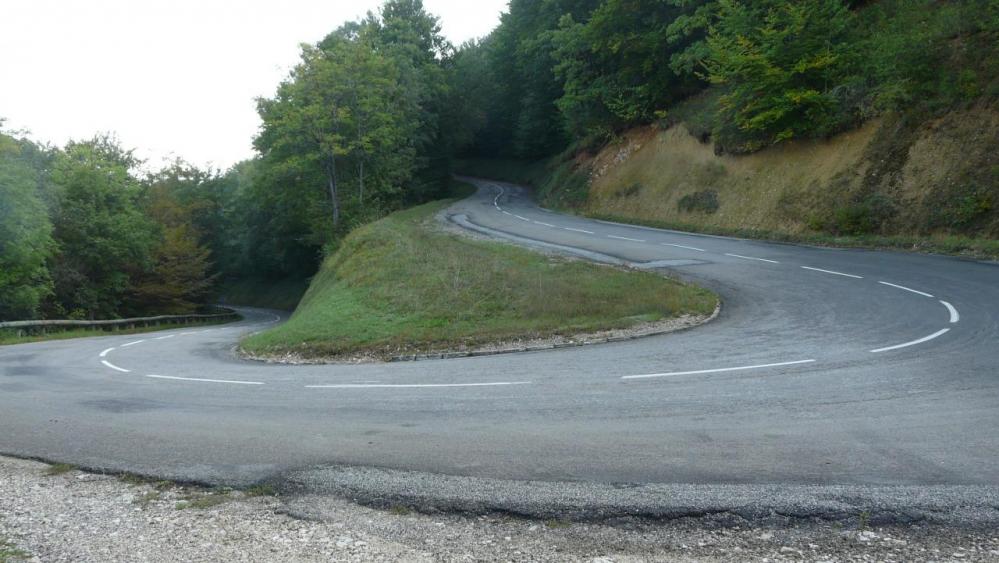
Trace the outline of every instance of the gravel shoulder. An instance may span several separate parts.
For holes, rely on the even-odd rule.
[[[509,561],[999,561],[999,533],[993,528],[968,528],[921,524],[879,527],[860,522],[856,526],[784,519],[778,516],[751,524],[731,515],[710,515],[659,522],[621,521],[614,525],[520,518],[502,515],[419,514],[401,506],[378,509],[361,506],[341,497],[324,495],[272,496],[265,490],[225,491],[69,470],[53,474],[50,465],[0,456],[0,554],[15,562],[19,552],[31,561],[452,561],[464,560]]]

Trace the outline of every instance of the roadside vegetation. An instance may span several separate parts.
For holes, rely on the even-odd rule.
[[[0,536],[0,563],[12,563],[30,560],[32,557],[30,553],[17,547],[16,545]]]
[[[19,334],[17,330],[11,329],[0,329],[0,346],[55,340],[62,340],[78,338],[138,334],[183,328],[193,328],[223,324],[231,321],[204,320],[204,321],[183,323],[169,323],[165,322],[157,326],[127,328],[95,329],[78,329],[53,331],[37,334]]]
[[[485,61],[487,70],[466,71],[460,79],[473,83],[484,75],[499,85],[498,95],[484,94],[482,120],[473,145],[461,151],[458,172],[533,185],[542,204],[595,217],[697,231],[813,243],[910,249],[996,258],[999,235],[999,1],[878,0],[865,2],[832,0],[737,2],[729,0],[665,1],[573,0],[545,6],[514,0],[504,21],[489,37],[458,52],[458,60]],[[535,130],[539,123],[550,123],[547,135]]]
[[[718,300],[710,292],[647,272],[634,272],[578,261],[549,257],[505,244],[468,239],[441,231],[433,217],[451,201],[428,204],[396,213],[354,231],[326,261],[293,317],[285,324],[242,341],[243,350],[255,355],[293,355],[306,358],[328,358],[347,355],[367,355],[377,357],[460,348],[510,339],[542,337],[554,334],[567,335],[628,326],[683,315],[710,315]]]
[[[380,9],[301,46],[299,61],[272,94],[256,101],[261,127],[253,142],[257,155],[226,170],[202,169],[179,160],[154,169],[108,134],[56,147],[33,141],[27,133],[0,130],[0,319],[87,319],[188,312],[215,300],[291,309],[309,280],[354,230],[394,212],[446,197],[453,172],[530,183],[545,206],[593,215],[722,232],[744,230],[759,236],[897,246],[962,250],[990,256],[999,228],[999,0],[760,0],[511,0],[499,26],[488,36],[455,47],[442,36],[440,22],[419,0],[386,0]],[[805,148],[836,140],[873,127],[879,131],[851,162],[839,162],[836,175],[799,156]],[[653,152],[651,138],[637,160],[629,145],[636,130],[682,131],[717,161]],[[783,175],[796,181],[777,191],[740,161],[785,152],[790,172],[814,168],[821,175]],[[681,178],[658,172],[683,169]]]

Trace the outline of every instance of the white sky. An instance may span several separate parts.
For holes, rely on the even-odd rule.
[[[270,96],[297,60],[300,42],[314,43],[346,21],[355,19],[383,3],[377,0],[0,0],[0,117],[7,119],[4,129],[27,129],[34,140],[62,145],[70,139],[84,139],[103,131],[116,133],[124,145],[156,167],[164,159],[177,155],[195,164],[225,168],[252,155],[251,141],[259,126],[254,97]],[[423,0],[427,10],[441,17],[444,34],[455,44],[487,34],[497,24],[508,0]]]

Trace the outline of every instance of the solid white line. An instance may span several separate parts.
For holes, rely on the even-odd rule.
[[[147,375],[144,377],[162,379],[186,381],[201,382],[248,385],[264,385],[264,382],[240,381],[207,379],[170,376],[154,375]]]
[[[539,207],[538,209],[539,209],[544,212],[549,213],[555,213],[555,212],[549,209]]]
[[[772,263],[779,264],[779,262],[774,260],[767,259],[754,257],[745,256],[741,255],[726,253],[725,255],[727,256],[750,260],[760,261]]]
[[[554,228],[555,226],[553,225],[537,221],[532,221],[536,224],[548,227],[550,227]]]
[[[126,369],[118,367],[105,360],[102,360],[101,363],[110,368],[117,371],[125,373],[130,373],[131,370]]]
[[[143,339],[123,344],[122,343],[121,347],[126,347],[138,344],[146,341]]]
[[[664,246],[669,246],[674,247],[691,250],[702,252],[705,252],[705,250],[699,248],[688,246],[676,244],[667,243],[663,243]]]
[[[562,227],[564,230],[583,233],[588,234],[595,234],[591,231],[589,231],[581,229],[566,227]]]
[[[172,334],[168,335],[156,338],[155,340],[162,340],[172,338],[176,336],[176,334]]]
[[[863,279],[863,277],[861,276],[850,274],[834,271],[805,266],[801,266],[801,268],[814,271],[820,272],[847,277],[858,279]]]
[[[692,375],[714,373],[748,370],[795,365],[815,362],[816,360],[812,359],[768,364],[714,369],[677,372],[640,375],[623,376],[620,378],[626,380],[631,379],[654,378],[687,375]]]
[[[941,300],[940,303],[944,305],[948,310],[950,314],[950,323],[954,324],[960,321],[960,315],[954,306],[947,302]]]
[[[351,384],[329,385],[307,385],[306,388],[321,389],[350,389],[373,388],[436,388],[459,387],[475,387],[498,386],[526,385],[532,383],[529,381],[523,381],[519,382],[500,382],[478,383],[444,384]]]
[[[116,348],[112,347],[107,349],[106,349],[100,353],[99,357],[106,357],[108,353],[109,353],[115,349]]]
[[[934,296],[930,294],[903,286],[894,284],[888,282],[880,281],[877,283],[884,285],[892,287],[906,291],[926,297],[933,298]]]
[[[505,210],[501,210],[502,212],[503,213],[507,215],[512,215],[511,213]]]
[[[934,339],[950,331],[948,327],[930,335],[913,341],[897,345],[871,350],[869,351],[872,353],[877,353],[899,349],[923,343]]]
[[[524,217],[517,215],[515,215],[513,216],[521,220],[526,221],[530,221],[530,220]]]
[[[623,240],[635,242],[647,242],[644,240],[625,237],[612,235],[607,235],[608,238]]]

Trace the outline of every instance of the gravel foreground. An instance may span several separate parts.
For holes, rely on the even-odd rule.
[[[686,518],[660,523],[623,522],[613,525],[530,520],[499,516],[423,515],[398,507],[376,511],[333,496],[274,497],[268,490],[226,491],[69,470],[60,473],[44,463],[0,457],[0,562],[31,561],[667,561],[999,561],[999,530],[919,525],[885,527],[780,521],[752,524],[729,517]]]

